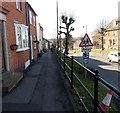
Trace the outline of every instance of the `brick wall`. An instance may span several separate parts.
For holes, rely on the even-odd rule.
[[[37,25],[34,26],[34,24],[30,24],[30,35],[32,35],[32,40],[34,40],[32,41],[37,40]],[[32,42],[33,48],[32,47],[33,51],[33,57],[36,58],[38,54],[38,44],[36,44],[37,47],[35,49],[35,44],[36,43]],[[32,13],[32,18],[34,15],[35,19],[35,24],[36,22],[36,15],[35,14],[29,6],[29,9]],[[34,23],[33,21],[32,23]],[[35,37],[34,38],[34,36],[35,36]]]
[[[2,3],[2,6],[8,10],[9,11],[10,11],[6,17],[6,32],[8,44],[8,49],[9,61],[10,71],[13,71],[22,66],[23,66],[26,61],[29,60],[29,50],[24,51],[20,52],[16,52],[16,50],[11,50],[10,47],[11,44],[16,44],[15,28],[14,24],[14,20],[26,25],[26,13],[25,6],[25,2],[22,2],[22,11],[17,10],[16,7],[16,3],[14,2],[4,2],[6,3]]]

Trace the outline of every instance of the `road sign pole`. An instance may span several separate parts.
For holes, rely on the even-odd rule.
[[[93,45],[87,33],[87,29],[86,29],[86,33],[79,45],[79,47],[82,47],[83,57],[83,63],[87,68],[87,66],[89,59],[89,53],[91,50],[92,49],[88,47],[92,46],[93,46]],[[85,79],[87,76],[87,72],[85,69]],[[87,28],[87,26],[85,27]]]
[[[87,77],[87,71],[85,69],[85,80]],[[87,63],[85,66],[87,67]],[[86,52],[85,53],[86,55]]]
[[[85,80],[87,77],[87,71],[85,69]],[[86,67],[88,66],[86,65],[85,65]]]
[[[87,64],[89,63],[89,52],[85,51],[83,54],[83,63],[87,68]],[[87,72],[88,71],[84,70],[84,75],[86,79],[87,77]]]

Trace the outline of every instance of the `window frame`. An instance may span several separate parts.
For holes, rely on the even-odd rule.
[[[22,11],[22,7],[21,0],[16,0],[16,9],[20,11]]]
[[[17,52],[24,51],[29,49],[29,37],[28,37],[28,26],[26,26],[22,24],[15,24],[16,43],[19,46],[19,41],[18,41],[18,30],[17,30],[17,27],[20,27],[21,28],[21,40],[22,40],[22,47],[21,48],[19,48],[16,50]],[[25,37],[26,41],[25,40],[26,44],[25,45],[26,45],[26,47],[24,47],[24,42],[23,42],[23,38]],[[25,35],[24,34],[23,31],[24,31],[23,29],[25,29],[26,30]],[[25,36],[26,36],[26,37]]]
[[[34,49],[37,49],[37,45],[36,42],[34,42]],[[33,35],[34,41],[37,41],[36,40],[36,35]]]
[[[35,27],[35,16],[33,14],[33,24]]]
[[[33,24],[33,17],[32,12],[33,11],[29,10],[29,14],[30,24]]]
[[[114,46],[115,44],[116,46],[116,40],[114,38],[112,42]]]

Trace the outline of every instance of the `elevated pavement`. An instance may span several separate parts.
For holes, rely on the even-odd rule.
[[[49,51],[45,53],[44,53],[42,57],[40,58],[29,67],[25,70],[23,80],[19,83],[17,87],[9,93],[3,95],[3,111],[45,111],[73,111],[73,105],[70,98],[67,90],[66,89],[65,84],[63,79],[64,73],[62,73],[55,56],[54,55],[54,54]]]

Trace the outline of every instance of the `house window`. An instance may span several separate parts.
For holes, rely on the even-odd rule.
[[[117,36],[117,31],[114,31],[114,36]]]
[[[35,16],[33,16],[33,23],[35,27],[36,25]]]
[[[35,49],[37,48],[37,45],[34,41],[34,50]],[[34,40],[35,41],[36,41],[36,36],[34,34]]]
[[[109,45],[112,46],[112,40],[110,38],[109,43]]]
[[[28,29],[26,27],[22,27],[22,34],[23,38],[22,36],[23,44],[23,48],[29,47],[28,46]]]
[[[16,8],[21,11],[22,9],[22,5],[21,0],[16,0]]]
[[[34,23],[31,21],[33,21],[32,18],[32,12],[30,10],[29,12],[30,24]]]
[[[116,43],[116,40],[114,38],[113,40],[113,45],[117,44]]]
[[[113,30],[113,36],[115,36],[115,32]]]
[[[18,45],[18,50],[16,51],[20,51],[24,50],[29,49],[28,45],[29,47],[28,42],[28,27],[22,24],[15,24],[16,40],[16,44]]]

